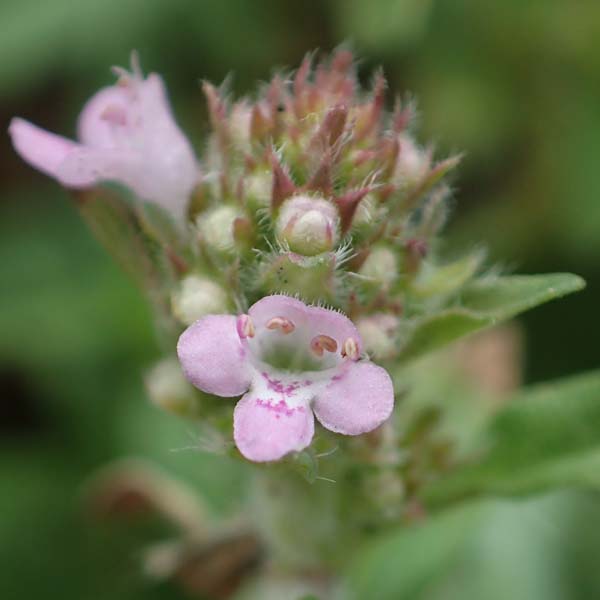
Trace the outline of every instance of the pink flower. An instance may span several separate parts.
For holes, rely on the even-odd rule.
[[[296,299],[281,295],[274,295],[260,299],[245,315],[209,315],[195,322],[181,335],[178,345],[178,355],[186,377],[197,387],[206,392],[226,397],[244,394],[234,410],[234,437],[236,445],[245,457],[254,461],[274,461],[293,451],[299,451],[310,445],[314,432],[314,414],[323,426],[332,431],[348,435],[356,435],[373,430],[389,417],[393,408],[394,394],[391,379],[384,369],[361,357],[362,341],[353,323],[340,313],[318,307],[308,306]]]
[[[139,198],[159,204],[178,218],[182,218],[190,195],[199,178],[198,164],[190,144],[174,121],[162,79],[156,74],[151,74],[144,80],[135,53],[132,57],[132,73],[116,68],[119,80],[116,85],[102,89],[87,102],[80,115],[78,125],[79,143],[46,131],[20,118],[13,118],[9,128],[14,147],[24,160],[41,171],[53,177],[67,188],[86,188],[107,180],[117,181],[131,188]]]

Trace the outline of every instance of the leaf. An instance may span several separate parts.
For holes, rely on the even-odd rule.
[[[564,273],[524,276],[512,276],[484,279],[479,280],[467,285],[461,293],[459,306],[445,309],[435,314],[417,319],[400,354],[400,359],[414,359],[426,353],[440,348],[458,339],[483,328],[495,325],[535,306],[580,290],[586,286],[584,280],[576,275]]]
[[[413,599],[436,578],[441,576],[451,567],[472,527],[478,524],[481,514],[480,508],[466,505],[431,517],[425,522],[400,529],[378,539],[369,545],[351,562],[347,574],[347,586],[350,598],[381,600],[394,600]]]
[[[557,273],[555,274],[529,275],[520,275],[478,280],[466,287],[462,294],[462,304],[468,309],[489,315],[498,320],[503,320],[549,301],[583,289],[586,282],[579,276],[568,273]]]
[[[483,253],[476,252],[453,262],[439,266],[424,263],[423,267],[416,280],[411,284],[411,290],[419,297],[424,299],[430,297],[450,294],[458,290],[472,278],[479,267],[483,259]]]
[[[430,485],[425,492],[426,503],[433,506],[483,494],[520,496],[555,488],[569,487],[600,488],[600,370],[553,383],[536,386],[517,395],[511,403],[496,416],[482,436],[481,444],[483,455],[476,464],[468,465]]]
[[[413,359],[444,346],[449,343],[478,330],[493,324],[493,320],[487,317],[461,309],[450,309],[429,317],[419,320],[408,342],[403,348],[400,355],[401,359]]]

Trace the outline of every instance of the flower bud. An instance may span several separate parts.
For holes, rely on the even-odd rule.
[[[397,279],[398,273],[398,263],[396,255],[390,248],[384,247],[375,247],[370,253],[358,272],[365,277],[387,288]]]
[[[171,301],[173,313],[182,323],[189,325],[205,315],[226,313],[228,309],[228,301],[226,292],[220,285],[208,278],[195,275],[189,275],[182,280],[179,289],[172,294]]]
[[[393,177],[397,184],[402,188],[409,188],[413,187],[419,183],[427,173],[430,167],[430,159],[427,152],[417,146],[413,139],[408,134],[403,134],[398,137],[400,148],[395,168]]]
[[[147,373],[144,380],[148,395],[152,403],[166,411],[182,415],[188,415],[194,412],[195,404],[195,393],[194,389],[184,376],[180,366],[176,359],[169,358],[160,361]]]
[[[251,107],[246,102],[241,102],[234,105],[229,116],[229,129],[233,140],[236,145],[243,149],[247,149],[250,144],[250,134],[252,111]]]
[[[323,198],[304,195],[299,195],[291,198],[283,203],[276,225],[276,232],[279,239],[287,243],[292,251],[307,256],[313,256],[331,250],[339,240],[339,217],[335,206]]]
[[[196,221],[201,240],[205,243],[208,248],[224,253],[232,252],[235,248],[235,243],[233,231],[233,225],[236,218],[240,216],[234,206],[222,205],[211,210],[199,216]]]
[[[270,206],[273,183],[272,173],[267,170],[258,170],[247,177],[244,182],[244,194],[246,202],[250,208],[254,210]]]
[[[393,315],[380,313],[372,316],[360,318],[356,324],[363,341],[366,351],[376,359],[380,360],[392,357],[396,351],[397,345],[395,339],[397,333],[399,322],[398,318]]]
[[[352,222],[352,228],[358,228],[367,227],[372,224],[376,217],[377,205],[377,200],[372,193],[366,195],[359,204],[354,215]]]

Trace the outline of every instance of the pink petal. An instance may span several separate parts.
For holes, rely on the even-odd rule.
[[[252,392],[245,395],[238,403],[234,411],[234,437],[236,445],[240,451],[247,459],[257,462],[265,462],[278,460],[290,452],[302,450],[309,445],[314,434],[314,419],[309,406],[301,405],[291,408],[282,397],[275,399],[269,396],[262,398]]]
[[[392,412],[394,401],[394,394],[392,382],[386,370],[368,361],[353,362],[349,360],[327,386],[319,393],[313,405],[314,413],[323,426],[332,431],[348,435],[356,435],[371,431],[386,421]]]
[[[79,188],[91,186],[103,181],[115,181],[125,185],[133,190],[140,198],[147,199],[152,190],[152,178],[147,176],[147,167],[140,156],[130,151],[99,149],[84,146],[80,146],[66,156],[64,160],[57,169],[57,178],[67,187]]]
[[[298,331],[302,329],[305,333],[305,337],[309,340],[318,335],[326,335],[337,341],[338,349],[342,347],[345,340],[349,338],[355,338],[360,352],[362,349],[362,342],[358,331],[350,319],[336,311],[314,306],[308,306],[299,300],[283,295],[273,295],[262,298],[250,308],[249,313],[254,323],[255,327],[260,328],[266,327],[267,323],[274,317],[283,317],[292,321]]]
[[[236,317],[231,315],[210,315],[201,319],[186,329],[180,337],[177,348],[178,356],[186,376],[195,386],[206,392],[227,397],[237,396],[247,391],[251,380],[250,369],[246,361],[245,353],[236,330]]]
[[[21,157],[28,163],[39,170],[57,179],[59,167],[66,157],[74,150],[80,148],[78,144],[68,139],[46,131],[20,118],[13,118],[8,129],[13,145]]]
[[[192,191],[199,179],[199,168],[191,145],[174,120],[162,79],[157,74],[152,74],[145,80],[138,75],[131,76],[125,83],[102,89],[90,99],[83,109],[79,119],[79,137],[90,148],[116,151],[119,157],[125,155],[137,158],[132,166],[131,162],[118,172],[118,177],[114,177],[116,164],[109,170],[113,179],[119,180],[133,189],[139,197],[159,204],[182,217]]]
[[[78,123],[78,137],[83,144],[97,148],[115,148],[115,132],[118,128],[118,115],[122,115],[123,121],[120,125],[123,129],[131,126],[131,117],[128,110],[127,92],[123,87],[115,85],[101,89],[86,102],[79,116]]]

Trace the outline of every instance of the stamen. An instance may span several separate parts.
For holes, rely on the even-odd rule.
[[[243,314],[238,317],[236,325],[238,334],[241,339],[252,338],[255,334],[255,328],[250,316],[246,314]]]
[[[275,317],[268,321],[267,326],[266,324],[267,329],[274,330],[279,329],[283,334],[288,334],[294,331],[295,327],[294,323],[290,320],[284,317]]]
[[[324,351],[332,352],[336,352],[337,348],[337,342],[332,338],[326,335],[318,335],[313,338],[310,343],[310,347],[313,352],[319,356],[323,356]]]
[[[350,359],[354,361],[358,360],[359,356],[359,349],[357,340],[354,338],[347,338],[344,342],[342,348],[341,355]]]

